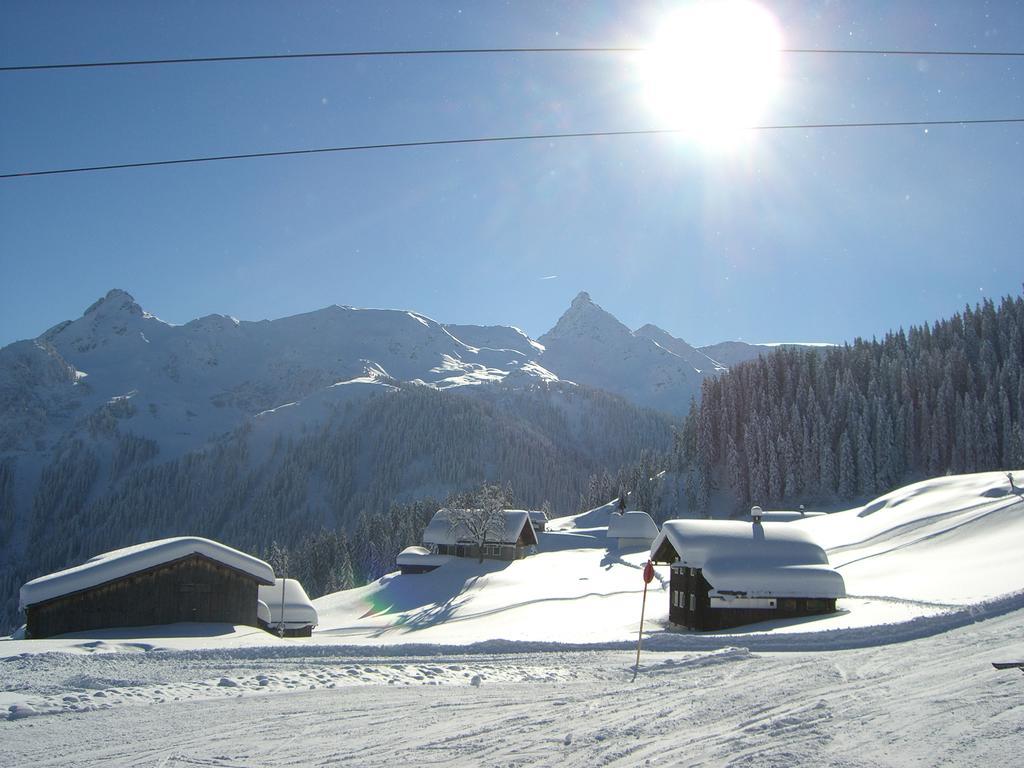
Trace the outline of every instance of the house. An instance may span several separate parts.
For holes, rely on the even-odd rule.
[[[539,543],[528,512],[524,510],[501,510],[499,519],[485,538],[482,554],[476,540],[464,523],[453,527],[448,514],[454,510],[443,508],[435,513],[424,532],[423,543],[433,554],[472,558],[480,557],[510,561],[523,558],[531,548]]]
[[[451,558],[447,555],[434,554],[424,546],[408,546],[396,557],[396,562],[402,574],[419,574],[433,571]]]
[[[283,636],[292,637],[310,637],[313,629],[318,623],[318,614],[300,582],[294,579],[277,578],[273,585],[261,585],[258,589],[258,602],[267,609],[258,611],[258,626],[275,634],[281,631],[281,625],[283,620]]]
[[[177,537],[141,544],[98,555],[80,565],[29,581],[20,589],[20,606],[27,614],[27,637],[38,638],[103,628],[156,625],[180,622],[213,622],[257,626],[258,587],[275,583],[272,567],[261,560],[219,543],[199,537]]]
[[[659,532],[658,527],[647,513],[642,511],[628,511],[621,514],[611,514],[606,535],[609,540],[614,542],[618,549],[622,549],[638,547],[649,548],[652,542]]]
[[[529,511],[529,516],[535,532],[544,532],[548,521],[548,517],[546,512],[542,510]]]
[[[826,552],[799,526],[788,523],[752,523],[717,520],[673,520],[665,523],[651,546],[651,559],[657,563],[670,564],[670,621],[691,629],[702,630],[722,629],[766,620],[829,613],[835,611],[836,599],[845,596],[845,586],[841,575],[829,566]]]

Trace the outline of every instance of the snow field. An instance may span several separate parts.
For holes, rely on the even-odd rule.
[[[631,683],[645,551],[609,552],[604,533],[610,506],[552,522],[537,554],[513,563],[455,560],[428,575],[388,575],[373,584],[318,599],[321,626],[312,638],[281,639],[252,628],[202,625],[126,629],[39,641],[0,641],[0,765],[355,765],[668,766],[795,766],[1014,765],[1024,736],[1024,675],[992,669],[990,662],[1024,658],[1024,503],[999,472],[924,481],[879,498],[866,506],[798,522],[826,548],[850,595],[834,615],[763,623],[718,633],[689,633],[667,624],[666,568],[650,586],[639,676]]]

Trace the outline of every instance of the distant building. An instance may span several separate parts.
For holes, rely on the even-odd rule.
[[[501,524],[486,538],[482,554],[484,558],[510,561],[520,559],[528,554],[529,548],[538,545],[536,533],[528,512],[524,510],[501,510]],[[463,524],[452,528],[448,509],[440,509],[435,514],[424,531],[423,544],[434,554],[470,558],[477,558],[481,556],[480,548]]]
[[[432,553],[427,547],[413,545],[406,548],[397,556],[396,561],[402,574],[419,574],[429,572],[434,570],[450,560],[450,556]]]
[[[620,549],[634,548],[639,547],[648,548],[659,532],[657,525],[647,513],[642,511],[628,511],[622,514],[614,514],[610,516],[606,537]]]
[[[548,521],[548,517],[545,511],[541,510],[533,510],[528,512],[532,524],[534,528],[535,532],[544,532]]]
[[[842,575],[830,568],[826,553],[801,527],[785,523],[751,523],[715,520],[674,520],[666,522],[650,547],[653,562],[671,564],[669,621],[696,630],[715,630],[772,619],[829,613],[835,611],[836,599],[846,596]]]
[[[318,614],[300,582],[294,579],[276,578],[273,586],[268,585],[260,586],[258,590],[258,599],[265,610],[261,607],[258,613],[258,625],[262,628],[274,633],[279,633],[283,619],[283,635],[289,637],[311,636],[313,628],[318,624]]]
[[[770,510],[760,512],[760,518],[762,523],[769,522],[788,522],[809,519],[826,515],[822,512],[817,512],[782,510]]]
[[[27,636],[34,638],[105,628],[157,625],[180,622],[213,622],[257,626],[258,587],[274,584],[274,574],[270,565],[252,556],[213,541],[196,537],[180,537],[145,543],[99,555],[78,566],[37,578],[23,585],[20,592],[20,607],[27,612]]]

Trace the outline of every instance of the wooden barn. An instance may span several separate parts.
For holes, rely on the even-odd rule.
[[[670,621],[694,630],[716,630],[773,619],[805,616],[835,612],[837,598],[845,597],[845,586],[841,575],[829,566],[826,553],[800,526],[789,523],[751,523],[716,520],[675,520],[666,522],[650,547],[653,562],[670,565]]]
[[[510,561],[523,558],[538,544],[538,539],[528,511],[523,510],[502,510],[500,522],[484,542],[482,558]],[[449,518],[449,510],[443,508],[436,512],[424,532],[423,543],[433,554],[470,558],[477,558],[481,556],[480,548],[464,525],[453,526]]]
[[[38,638],[104,628],[157,625],[180,622],[213,622],[257,626],[258,587],[275,583],[272,567],[261,560],[216,542],[198,537],[179,537],[142,544],[99,555],[78,566],[37,578],[23,585],[20,592],[20,606],[26,613],[27,637]]]
[[[419,574],[433,571],[449,560],[450,556],[432,553],[427,547],[413,545],[406,548],[397,556],[396,562],[402,574]]]
[[[261,585],[258,589],[258,626],[274,634],[281,633],[283,621],[283,637],[309,637],[319,620],[317,612],[300,582],[294,579],[277,578],[273,585]]]
[[[614,543],[617,548],[624,549],[640,547],[649,548],[652,542],[659,532],[657,525],[647,513],[642,511],[628,511],[622,514],[616,513],[611,514],[606,535],[609,541]]]

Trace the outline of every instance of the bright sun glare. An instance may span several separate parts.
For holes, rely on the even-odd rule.
[[[694,2],[675,12],[661,24],[651,47],[638,58],[645,100],[664,127],[680,129],[685,136],[709,148],[728,149],[742,143],[750,133],[743,129],[758,123],[779,87],[781,35],[777,22],[771,13],[750,0],[720,0],[716,2]]]

